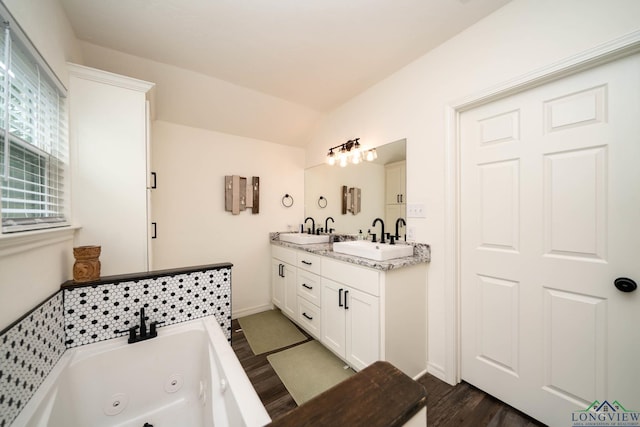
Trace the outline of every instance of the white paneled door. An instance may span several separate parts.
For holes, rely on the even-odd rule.
[[[461,158],[461,368],[462,378],[550,426],[571,426],[579,418],[575,412],[586,409],[595,402],[617,402],[619,411],[640,411],[640,291],[622,292],[613,285],[616,278],[630,278],[640,284],[640,56],[636,54],[481,106],[460,114]]]

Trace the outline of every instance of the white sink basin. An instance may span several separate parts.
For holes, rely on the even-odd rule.
[[[329,235],[318,235],[298,233],[283,233],[279,235],[279,239],[286,242],[304,245],[305,244],[312,244],[325,243],[329,242]]]
[[[413,246],[404,244],[395,244],[395,245],[375,243],[367,241],[347,241],[345,242],[337,242],[333,243],[333,251],[336,252],[365,258],[378,261],[384,261],[392,259],[405,257],[413,255]]]

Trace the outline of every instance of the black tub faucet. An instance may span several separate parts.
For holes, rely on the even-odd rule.
[[[157,325],[164,323],[164,321],[153,321],[150,323],[150,327],[147,332],[146,319],[144,309],[144,307],[141,307],[140,312],[140,324],[129,328],[128,330],[115,331],[116,334],[127,332],[129,333],[128,343],[130,344],[149,339],[157,337]],[[140,330],[139,334],[135,331]]]
[[[373,227],[375,227],[377,222],[380,222],[381,226],[380,243],[384,244],[385,243],[385,229],[384,222],[381,218],[377,218],[373,221],[372,226]],[[374,243],[375,241],[375,237],[373,241]]]
[[[140,307],[140,337],[146,337],[147,335],[147,329],[145,321],[145,316],[144,307]]]
[[[315,234],[315,222],[313,218],[311,217],[307,217],[304,222],[306,226],[306,224],[308,220],[311,220],[312,226],[310,235],[311,234]]]

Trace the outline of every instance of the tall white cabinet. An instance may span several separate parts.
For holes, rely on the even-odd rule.
[[[400,161],[385,165],[385,223],[389,232],[394,232],[396,220],[400,218],[406,219],[406,161]]]
[[[69,106],[72,213],[73,222],[81,227],[75,238],[74,246],[89,245],[98,245],[102,246],[101,261],[101,272],[102,276],[148,271],[150,267],[149,255],[148,150],[148,133],[147,94],[154,84],[139,80],[74,64],[68,64],[70,76],[69,87]]]

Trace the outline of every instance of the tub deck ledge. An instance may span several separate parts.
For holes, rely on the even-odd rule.
[[[325,425],[338,426],[365,425],[371,427],[426,426],[426,409],[427,395],[424,387],[403,373],[388,362],[378,361],[351,377],[319,395],[271,423],[269,427],[291,427],[303,425]]]

